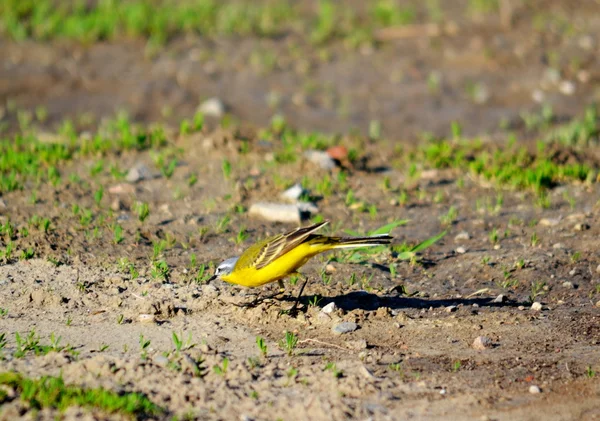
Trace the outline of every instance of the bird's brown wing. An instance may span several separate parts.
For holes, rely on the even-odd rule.
[[[301,227],[287,233],[278,235],[270,238],[258,244],[260,248],[257,252],[249,253],[249,255],[255,255],[255,258],[250,262],[248,266],[253,266],[257,269],[261,269],[307,240],[310,235],[317,230],[328,223],[328,221],[324,221],[307,227]]]

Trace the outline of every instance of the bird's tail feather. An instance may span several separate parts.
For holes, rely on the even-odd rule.
[[[354,248],[374,246],[382,245],[386,245],[390,244],[393,238],[385,233],[384,235],[380,235],[367,237],[327,237],[327,243],[333,248]]]

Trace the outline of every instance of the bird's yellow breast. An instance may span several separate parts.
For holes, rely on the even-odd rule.
[[[256,287],[285,278],[287,276],[294,273],[312,257],[319,253],[331,249],[327,245],[304,243],[296,247],[267,265],[261,269],[257,269],[251,266],[241,269],[234,269],[232,273],[221,277],[224,281],[248,287]]]

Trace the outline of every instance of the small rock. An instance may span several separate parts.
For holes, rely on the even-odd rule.
[[[574,289],[575,287],[575,286],[572,282],[568,281],[566,281],[562,283],[562,287],[568,289]]]
[[[2,199],[0,199],[0,209],[5,209],[7,206],[4,200]]]
[[[586,83],[590,81],[590,76],[591,78],[590,72],[584,69],[583,69],[579,71],[578,70],[577,76],[578,80],[582,83]]]
[[[350,322],[342,322],[332,327],[332,332],[335,334],[339,335],[352,332],[358,329],[358,325],[356,323]]]
[[[588,230],[590,229],[590,225],[586,223],[579,223],[575,225],[574,228],[575,231],[583,231]]]
[[[360,351],[366,349],[367,349],[368,345],[366,340],[365,339],[362,339],[358,340],[346,341],[346,347],[352,350]]]
[[[427,180],[430,180],[435,179],[439,177],[439,171],[435,169],[429,169],[431,170],[425,170],[420,173],[421,179]]]
[[[564,244],[559,242],[560,243],[556,243],[551,246],[555,249],[562,249],[564,248]]]
[[[252,204],[248,212],[250,216],[257,217],[270,221],[275,222],[293,223],[298,224],[301,222],[301,212],[297,205],[293,204],[284,204],[260,202],[258,203]]]
[[[146,165],[139,163],[129,170],[126,177],[126,181],[133,183],[144,180],[149,179],[153,177],[150,169]]]
[[[110,194],[131,194],[135,193],[135,189],[132,185],[124,183],[122,183],[109,187],[109,189],[108,190]]]
[[[479,336],[477,337],[476,337],[472,344],[472,347],[477,350],[483,350],[491,348],[493,344],[491,339],[487,337],[483,336]]]
[[[493,303],[502,303],[507,301],[507,297],[505,295],[501,294],[500,293],[493,301]]]
[[[575,213],[567,216],[566,219],[570,221],[582,220],[586,218],[586,214],[584,213]]]
[[[110,205],[111,210],[116,211],[120,211],[125,209],[126,208],[124,204],[120,199],[117,198],[113,200]]]
[[[468,250],[464,247],[461,246],[459,247],[455,250],[457,254],[465,254],[467,251]]]
[[[539,220],[538,225],[545,226],[555,226],[559,224],[561,220],[560,216],[559,218],[543,218]]]
[[[169,359],[163,355],[157,355],[153,357],[153,362],[158,365],[164,367],[166,367],[169,363]]]
[[[531,96],[533,101],[537,103],[543,103],[545,99],[545,95],[543,91],[540,89],[535,89],[532,93],[532,95]]]
[[[525,307],[521,305],[516,308],[521,311],[525,310]]]
[[[336,304],[333,301],[322,308],[321,311],[322,312],[326,314],[330,314],[334,312],[337,308]]]
[[[348,154],[348,150],[345,146],[337,145],[338,146],[334,146],[327,149],[327,153],[331,158],[339,161],[343,161],[347,158]]]
[[[564,95],[565,95],[569,96],[574,94],[576,89],[576,85],[573,81],[565,80],[564,80],[560,82],[559,87],[559,91]]]
[[[596,269],[596,272],[599,273],[600,273],[600,264],[599,264]]]
[[[325,273],[328,274],[332,274],[332,273],[336,272],[336,270],[335,266],[331,264],[327,264],[325,268]]]
[[[218,118],[222,117],[226,111],[226,107],[224,103],[218,98],[214,97],[209,99],[201,103],[197,110],[206,116]]]
[[[457,306],[453,305],[446,307],[445,310],[447,313],[451,313],[457,311]]]
[[[598,301],[597,301],[595,305],[597,306],[595,307],[600,307],[600,300]]]
[[[155,321],[155,316],[152,314],[140,314],[138,318],[141,323],[154,323]]]
[[[302,186],[298,183],[297,183],[283,192],[280,196],[283,199],[294,201],[300,198],[300,197],[305,191]]]
[[[536,311],[541,311],[543,307],[541,303],[537,302],[534,302],[531,306],[531,310]]]
[[[321,168],[326,170],[330,170],[336,167],[336,163],[327,152],[315,150],[309,150],[304,152],[304,157]]]
[[[470,234],[466,231],[461,231],[461,232],[457,234],[454,238],[455,241],[464,241],[469,240],[471,239]]]
[[[529,388],[529,393],[534,394],[540,394],[542,392],[540,388],[536,385],[531,385]]]

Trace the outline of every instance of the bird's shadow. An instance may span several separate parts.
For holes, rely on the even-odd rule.
[[[338,307],[346,311],[350,311],[360,309],[367,311],[375,311],[380,308],[385,307],[392,309],[427,308],[433,307],[434,308],[456,305],[472,306],[474,303],[482,307],[516,307],[524,304],[513,301],[495,302],[493,298],[467,298],[445,299],[428,299],[398,295],[379,295],[365,291],[354,291],[333,297],[323,297],[316,295],[302,296],[300,302],[306,304],[315,305],[321,308],[332,302]],[[287,301],[295,299],[292,297],[284,297],[281,299]]]

